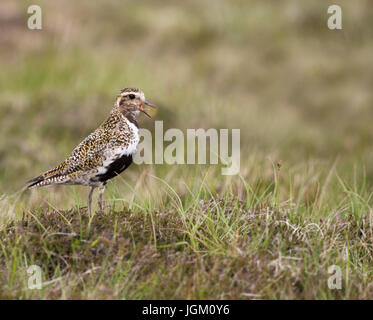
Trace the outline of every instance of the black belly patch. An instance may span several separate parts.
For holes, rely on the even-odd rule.
[[[126,169],[132,162],[132,155],[125,155],[112,162],[107,168],[107,169],[106,173],[97,176],[98,181],[103,182],[104,182],[118,175]]]

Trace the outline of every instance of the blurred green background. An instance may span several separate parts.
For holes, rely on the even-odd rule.
[[[368,182],[373,183],[373,156],[372,152],[373,84],[373,15],[370,1],[335,1],[331,3],[321,0],[298,1],[294,0],[274,1],[95,1],[25,1],[1,0],[0,8],[0,193],[11,192],[22,187],[25,181],[61,162],[82,139],[102,122],[111,110],[117,92],[124,87],[138,86],[145,92],[147,99],[160,107],[154,119],[164,120],[164,127],[193,128],[241,128],[242,167],[243,173],[252,162],[246,162],[254,153],[258,159],[270,159],[280,162],[289,168],[310,162],[319,163],[331,163],[337,158],[342,169],[348,170],[357,162],[365,165]],[[332,31],[327,28],[327,7],[332,4],[340,4],[343,11],[343,30]],[[43,30],[29,30],[27,26],[27,7],[32,4],[39,4],[43,11]],[[151,120],[143,118],[139,121],[143,127],[152,128]]]
[[[371,0],[174,1],[0,0],[0,229],[5,226],[0,238],[0,298],[106,298],[152,299],[173,298],[207,299],[236,298],[372,299],[373,132],[371,123],[373,118],[373,14]],[[33,190],[20,199],[17,192],[30,179],[60,163],[80,141],[105,120],[112,108],[117,94],[123,87],[138,87],[144,91],[147,99],[159,107],[153,118],[164,121],[164,128],[241,128],[241,176],[222,176],[218,166],[180,165],[133,165],[109,184],[103,200],[112,209],[91,217],[76,208],[86,206],[88,187],[57,187]],[[47,280],[57,281],[41,291],[26,291],[26,267],[33,264],[42,266]],[[343,11],[343,30],[328,30],[328,5],[339,4]],[[343,271],[343,290],[328,290],[328,267],[339,264]],[[42,8],[42,30],[29,30],[27,8],[34,3]],[[154,129],[154,121],[140,116],[139,126]],[[8,223],[19,218],[22,223]]]

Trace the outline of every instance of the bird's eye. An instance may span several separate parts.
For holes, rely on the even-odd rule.
[[[131,100],[135,99],[135,95],[134,94],[130,94],[129,97]]]

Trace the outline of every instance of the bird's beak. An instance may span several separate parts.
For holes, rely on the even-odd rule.
[[[142,104],[139,105],[139,110],[144,113],[144,114],[150,118],[152,118],[143,108]],[[146,101],[143,102],[143,103],[148,106],[153,107],[151,108],[156,108],[156,106]]]
[[[156,108],[156,106],[146,101],[143,103],[153,108]]]

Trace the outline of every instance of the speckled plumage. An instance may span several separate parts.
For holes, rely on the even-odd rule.
[[[133,88],[127,88],[120,91],[117,97],[114,107],[106,121],[105,121],[76,147],[68,158],[58,166],[29,181],[28,187],[31,188],[61,184],[68,185],[83,185],[92,187],[88,202],[90,210],[91,195],[95,187],[100,187],[100,195],[99,202],[101,208],[101,199],[106,182],[126,169],[132,162],[132,158],[136,151],[139,140],[138,124],[136,118],[140,110],[146,114],[142,107],[143,104],[153,106],[146,101],[144,95],[139,89]]]
[[[99,175],[105,173],[109,164],[115,161],[122,153],[127,151],[127,155],[133,154],[139,141],[138,129],[134,124],[130,123],[128,119],[118,111],[114,110],[108,119],[78,145],[67,159],[54,169],[48,171],[35,179],[40,181],[35,183],[32,187],[44,186],[52,184],[78,184],[87,185],[100,184]]]

